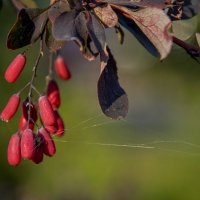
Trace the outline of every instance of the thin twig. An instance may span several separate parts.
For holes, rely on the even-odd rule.
[[[196,58],[199,57],[200,57],[200,48],[197,47],[187,43],[186,42],[181,40],[176,37],[173,36],[173,42],[177,45],[184,49],[189,55],[199,63],[200,63],[200,61]]]
[[[29,91],[28,96],[29,105],[27,106],[29,106],[28,109],[28,125],[31,120],[31,106],[32,92],[35,87],[34,86],[34,81],[36,77],[37,73],[36,75],[37,71],[37,68],[40,60],[43,55],[43,39],[41,36],[40,45],[39,53],[34,66],[32,71],[33,71],[32,77],[30,83]]]
[[[52,78],[53,72],[53,53],[50,53],[49,58],[49,72],[48,76],[51,78]]]

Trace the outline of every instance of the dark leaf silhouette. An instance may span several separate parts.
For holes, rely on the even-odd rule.
[[[100,77],[98,81],[98,96],[100,105],[102,110],[104,114],[113,119],[118,119],[126,117],[128,110],[128,100],[127,96],[125,92],[121,87],[118,80],[117,69],[116,62],[113,57],[109,49],[107,49],[109,57],[107,64],[102,70]]]
[[[33,9],[28,8],[30,9],[23,9],[19,11],[18,17],[16,22],[10,31],[8,35],[7,42],[7,47],[14,50],[23,47],[32,43],[36,41],[40,36],[44,30],[47,20],[47,13],[42,9],[35,8]]]

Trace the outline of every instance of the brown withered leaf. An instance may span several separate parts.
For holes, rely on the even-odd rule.
[[[115,12],[114,12],[109,4],[106,5],[98,6],[94,8],[94,11],[96,15],[101,21],[105,26],[106,27],[114,27],[118,22],[118,18]]]
[[[134,22],[150,41],[154,46],[156,48],[160,55],[160,59],[162,60],[167,57],[171,50],[172,44],[172,38],[168,31],[169,27],[170,29],[171,22],[164,12],[164,11],[158,8],[150,7],[141,9],[136,12],[134,12],[126,8],[121,6],[111,5],[115,10],[128,19],[134,21]]]

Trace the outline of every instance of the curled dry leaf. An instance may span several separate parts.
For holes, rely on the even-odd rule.
[[[105,26],[106,27],[114,27],[118,22],[118,18],[115,12],[114,12],[109,4],[105,5],[107,6],[99,6],[94,8],[94,11],[96,15],[101,21]]]
[[[172,44],[172,38],[168,31],[169,27],[170,29],[171,22],[170,20],[162,10],[157,8],[150,7],[142,9],[136,12],[133,12],[125,7],[113,5],[112,6],[115,10],[126,18],[133,21],[138,27],[145,35],[156,49],[160,55],[160,59],[162,60],[167,57],[171,50]]]

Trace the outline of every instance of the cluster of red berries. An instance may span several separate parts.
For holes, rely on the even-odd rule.
[[[51,134],[58,137],[63,136],[65,130],[63,120],[59,114],[58,109],[61,103],[59,88],[55,80],[50,76],[48,76],[47,87],[45,94],[39,96],[37,102],[32,103],[32,93],[31,91],[34,87],[32,82],[27,83],[27,88],[29,85],[29,94],[27,98],[23,101],[22,106],[22,113],[20,119],[19,125],[19,129],[16,133],[11,136],[8,146],[7,156],[9,165],[15,166],[19,165],[22,159],[32,160],[33,162],[37,164],[43,161],[44,154],[48,156],[52,156],[56,153],[56,149],[54,141]],[[16,82],[25,66],[26,62],[26,54],[19,54],[11,63],[8,67],[5,73],[5,78],[7,82],[12,83]],[[20,97],[21,91],[17,93],[12,95],[9,100],[7,104],[1,113],[0,116],[2,120],[7,122],[14,116],[18,109],[20,104]],[[54,63],[56,72],[59,77],[64,80],[68,80],[71,76],[70,72],[62,56],[57,56]],[[38,114],[40,119],[41,124],[38,126]]]

